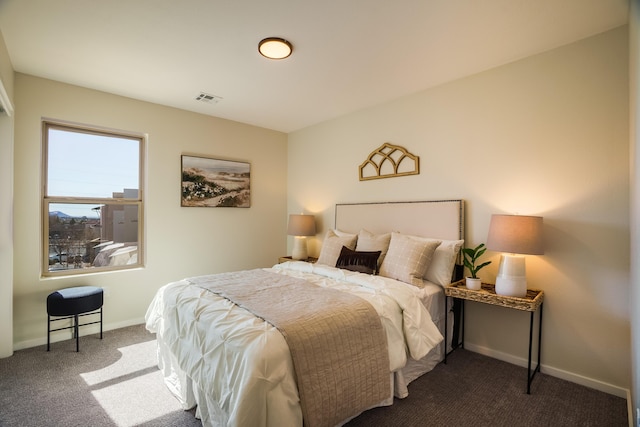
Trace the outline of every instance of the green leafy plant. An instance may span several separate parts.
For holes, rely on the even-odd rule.
[[[470,278],[478,278],[477,275],[478,271],[490,264],[491,264],[491,261],[487,261],[481,264],[477,265],[475,264],[481,256],[485,253],[486,249],[483,243],[474,248],[463,248],[462,250],[464,257],[464,261],[463,259],[464,266],[468,269],[471,274]]]

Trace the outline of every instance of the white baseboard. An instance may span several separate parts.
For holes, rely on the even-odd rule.
[[[47,341],[46,334],[45,336],[34,339],[22,341],[14,343],[13,350],[16,351],[37,346],[46,345]],[[145,318],[139,318],[137,319],[130,319],[125,321],[113,323],[103,323],[103,331],[106,331],[145,323]],[[55,332],[51,334],[51,343],[71,339],[71,330]],[[80,331],[80,337],[93,334],[100,333],[99,325],[94,324],[83,327]]]
[[[574,373],[549,366],[543,363],[540,368],[540,372],[558,378],[623,398],[628,399],[630,390],[610,384]],[[471,351],[513,364],[527,368],[528,360],[523,358],[484,347],[469,343],[465,343],[464,348]],[[537,365],[536,361],[532,359],[532,369]]]

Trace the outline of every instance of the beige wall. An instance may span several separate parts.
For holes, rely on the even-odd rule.
[[[12,326],[13,308],[12,302],[13,298],[13,233],[12,229],[13,221],[13,139],[14,115],[0,114],[0,326],[0,357],[10,356],[13,352],[13,330]],[[3,101],[11,104],[9,108],[4,108],[8,111],[13,110],[13,89],[14,75],[10,59],[1,32],[0,35],[0,89],[9,97]]]
[[[640,95],[640,34],[639,30],[640,20],[640,1],[634,0],[630,2],[629,26],[630,54],[630,149],[631,171],[631,244],[631,280],[629,305],[631,312],[632,351],[632,408],[635,408],[631,416],[637,426],[640,416],[640,283],[640,264],[637,260],[640,256],[640,171],[638,167],[640,163],[640,134],[638,125],[640,121],[640,111],[639,107]]]
[[[466,236],[469,247],[485,241],[492,213],[514,213],[544,216],[546,255],[527,257],[529,287],[545,290],[542,360],[546,372],[624,396],[630,386],[629,291],[629,174],[627,46],[626,26],[585,40],[403,98],[289,134],[288,212],[306,211],[318,215],[319,236],[333,225],[334,203],[462,198],[466,200]],[[468,304],[466,347],[513,362],[524,363],[527,357],[529,315],[498,307]],[[421,175],[359,182],[358,165],[384,141],[401,145],[420,157]],[[497,272],[499,254],[490,253],[493,264],[479,274],[486,280],[493,281]],[[310,252],[318,254],[319,238],[310,243]]]
[[[141,322],[151,299],[157,289],[168,282],[195,275],[274,265],[286,249],[286,188],[287,140],[285,134],[234,122],[156,105],[25,75],[17,74],[15,82],[16,115],[15,134],[14,340],[16,349],[46,342],[46,295],[56,289],[84,284],[105,287],[105,320],[107,329]],[[52,118],[148,134],[146,182],[146,268],[136,270],[61,279],[41,279],[38,265],[41,245],[40,222],[40,158],[42,117]],[[180,208],[180,158],[181,154],[191,154],[251,162],[252,208]],[[61,333],[60,339],[69,339],[68,333]],[[100,167],[100,158],[95,158],[96,167]]]

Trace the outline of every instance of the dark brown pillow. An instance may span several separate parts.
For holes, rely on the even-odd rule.
[[[355,251],[343,246],[340,254],[336,263],[336,267],[368,274],[378,274],[378,265],[377,261],[382,251]]]

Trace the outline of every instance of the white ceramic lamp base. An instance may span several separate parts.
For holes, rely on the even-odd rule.
[[[292,254],[292,260],[308,260],[307,244],[305,236],[294,236],[294,244]]]
[[[525,267],[525,260],[523,256],[519,255],[503,254],[501,260],[498,275],[496,278],[495,290],[498,295],[518,297],[525,297],[527,293],[527,287]]]

